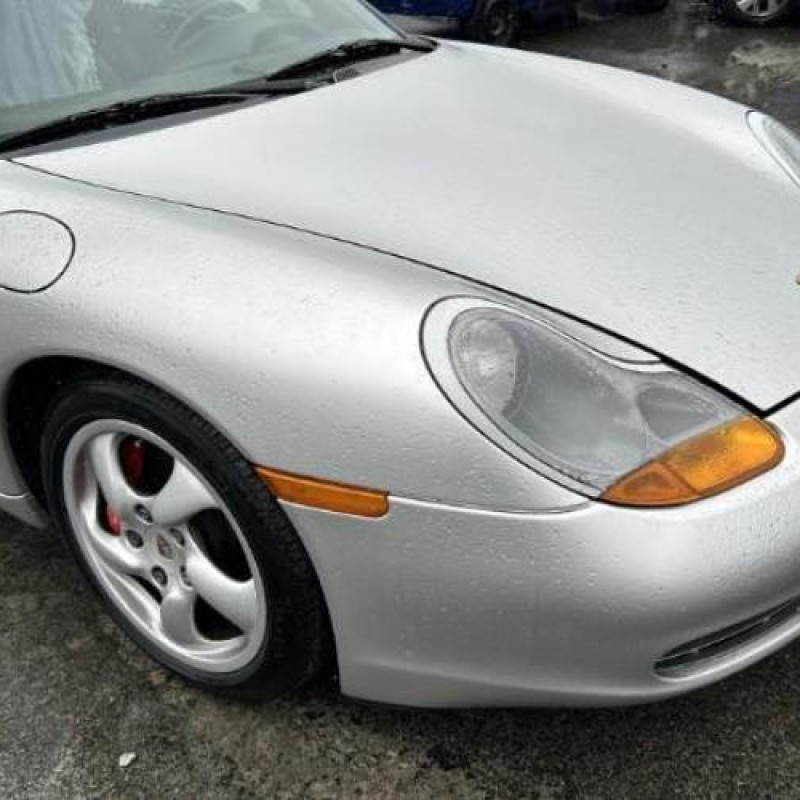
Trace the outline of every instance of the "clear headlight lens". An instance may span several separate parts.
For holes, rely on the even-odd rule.
[[[426,353],[434,375],[458,409],[500,446],[566,486],[615,502],[638,505],[669,505],[693,501],[736,484],[778,463],[783,449],[773,430],[718,393],[644,354],[638,363],[600,352],[547,320],[501,306],[460,299],[439,304],[430,315],[425,332]],[[691,451],[679,450],[692,442]]]
[[[778,163],[783,167],[796,182],[800,183],[800,138],[784,125],[773,118],[757,112],[751,112],[748,117],[751,128],[761,143]]]

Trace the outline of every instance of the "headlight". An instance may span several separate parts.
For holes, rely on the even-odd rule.
[[[560,325],[557,317],[467,298],[455,298],[438,303],[428,315],[423,334],[425,352],[432,374],[456,408],[495,443],[541,473],[584,494],[627,505],[674,505],[700,499],[738,484],[776,465],[783,456],[783,445],[773,429],[712,389],[643,353],[585,327],[566,320]]]
[[[800,139],[785,126],[769,116],[756,112],[751,112],[747,117],[752,130],[761,143],[770,154],[796,182],[800,183]]]

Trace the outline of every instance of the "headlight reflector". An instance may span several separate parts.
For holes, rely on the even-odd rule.
[[[489,409],[502,410],[511,402],[517,384],[519,352],[512,336],[502,325],[490,318],[483,317],[468,326],[460,325],[451,341],[452,353],[457,362],[463,382],[471,387]]]
[[[434,376],[456,407],[495,443],[555,481],[593,497],[630,505],[670,505],[689,502],[730,487],[774,465],[782,454],[782,445],[772,429],[755,420],[737,405],[701,383],[640,352],[625,353],[625,358],[597,348],[597,333],[591,330],[592,346],[574,335],[575,323],[567,330],[552,318],[484,301],[459,298],[439,303],[430,314],[424,330],[425,353]]]

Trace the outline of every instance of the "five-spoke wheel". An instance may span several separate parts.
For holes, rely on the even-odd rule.
[[[64,462],[64,485],[66,506],[80,545],[106,590],[128,617],[144,633],[185,663],[211,670],[233,670],[250,660],[257,651],[265,634],[268,613],[265,589],[248,545],[229,510],[201,475],[168,443],[143,428],[117,420],[95,420],[79,430],[69,443]]]
[[[153,387],[125,377],[84,379],[64,388],[51,407],[43,439],[43,477],[49,508],[78,561],[120,625],[153,656],[188,679],[205,687],[271,695],[308,681],[325,663],[331,647],[326,609],[313,567],[292,525],[251,466],[227,440],[186,407]]]

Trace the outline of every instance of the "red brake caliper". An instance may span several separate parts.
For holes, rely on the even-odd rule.
[[[134,488],[142,484],[144,469],[144,443],[137,439],[125,439],[121,449],[121,463],[123,474],[127,482]],[[122,532],[122,520],[118,513],[109,505],[106,510],[106,521],[109,532],[115,536],[120,536]]]
[[[106,522],[107,528],[112,535],[116,536],[120,536],[122,532],[122,522],[121,517],[110,507],[106,507]]]

